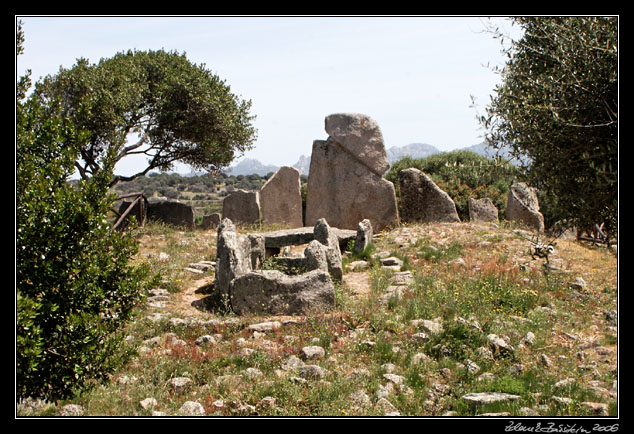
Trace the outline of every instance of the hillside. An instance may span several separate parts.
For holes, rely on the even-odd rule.
[[[216,231],[183,232],[152,224],[134,234],[141,244],[137,258],[163,274],[163,283],[138,310],[137,320],[124,332],[137,355],[107,383],[79,397],[53,405],[21,405],[17,414],[59,415],[71,410],[86,416],[210,415],[215,416],[467,416],[487,414],[521,416],[575,416],[616,414],[617,358],[617,259],[614,251],[560,238],[546,268],[544,260],[530,256],[532,234],[518,227],[507,225],[457,223],[402,226],[374,236],[374,254],[344,257],[344,281],[336,286],[336,306],[325,314],[291,317],[237,317],[214,302],[213,269],[186,272],[189,264],[215,260]],[[399,258],[398,270],[381,265],[380,257]],[[241,228],[241,232],[263,231],[268,228]],[[482,398],[498,400],[492,403],[477,403]]]

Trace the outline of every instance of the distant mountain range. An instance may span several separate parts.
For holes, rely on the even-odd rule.
[[[405,156],[409,156],[413,158],[425,158],[438,153],[442,152],[432,145],[421,143],[414,143],[402,146],[393,146],[385,150],[390,164]],[[279,166],[263,164],[256,159],[246,158],[239,163],[229,168],[226,173],[233,176],[255,174],[262,176],[278,170]],[[471,151],[477,154],[489,157],[496,155],[496,150],[489,148],[484,142],[479,144],[457,149]],[[301,155],[297,163],[292,166],[296,168],[304,175],[308,175],[310,164],[310,156]],[[510,155],[507,150],[501,150],[500,155],[504,158],[512,161]]]

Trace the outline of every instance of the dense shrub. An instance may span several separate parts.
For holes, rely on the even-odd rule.
[[[488,196],[498,209],[499,215],[504,216],[509,188],[514,179],[520,176],[519,169],[508,162],[498,159],[489,159],[469,151],[456,151],[445,153],[435,154],[429,157],[417,159],[409,157],[404,157],[394,163],[384,177],[394,183],[398,197],[400,200],[399,171],[409,168],[417,168],[429,176],[443,190],[454,200],[459,217],[464,221],[468,221],[468,198],[480,199]]]
[[[111,230],[106,221],[106,214],[112,203],[112,197],[107,194],[113,166],[92,178],[73,185],[65,181],[73,173],[76,154],[74,146],[81,134],[65,119],[55,115],[54,104],[44,108],[30,100],[24,100],[29,79],[21,79],[16,107],[16,394],[18,398],[30,396],[52,399],[63,398],[105,377],[123,361],[125,354],[121,330],[149,284],[148,271],[145,267],[133,265],[130,260],[136,249],[136,242],[129,236]]]

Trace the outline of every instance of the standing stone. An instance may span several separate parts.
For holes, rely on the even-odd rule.
[[[357,229],[357,233],[354,246],[354,253],[362,253],[368,246],[372,241],[373,233],[371,221],[367,219],[362,220],[364,221],[359,222]]]
[[[332,231],[326,220],[322,218],[318,220],[314,227],[314,233],[315,241],[317,241],[326,247],[325,251],[326,255],[328,270],[333,279],[339,280],[343,279],[342,259],[338,238],[334,231]]]
[[[515,183],[510,187],[507,204],[506,215],[507,220],[520,222],[540,232],[544,232],[544,220],[543,216],[539,211],[539,204],[535,189],[527,186],[525,183]]]
[[[485,198],[479,199],[470,198],[468,202],[469,214],[470,221],[491,222],[498,222],[498,212],[497,208],[489,198]]]
[[[366,115],[356,114],[333,114],[326,118],[326,130],[330,135],[327,140],[317,140],[313,142],[306,205],[306,225],[314,225],[320,218],[324,218],[334,227],[344,229],[356,229],[359,222],[368,218],[377,232],[399,223],[394,186],[381,176],[389,167],[381,133],[376,122]]]
[[[163,200],[156,200],[150,199],[148,213],[147,215],[149,220],[159,221],[171,225],[184,227],[188,229],[193,229],[195,225],[195,219],[193,207],[177,201]]]
[[[238,234],[234,225],[231,220],[224,218],[218,228],[217,249],[216,276],[215,288],[222,296],[228,296],[229,286],[230,282],[235,278],[244,274],[252,269],[251,247],[252,243],[251,239],[243,235]]]
[[[250,192],[243,190],[236,190],[224,198],[223,203],[222,217],[230,219],[233,223],[255,224],[260,222],[260,207],[259,192]]]
[[[260,202],[262,218],[262,223],[279,223],[286,224],[293,228],[299,227],[303,227],[302,214],[301,183],[299,171],[292,167],[284,166],[279,169],[263,186],[260,191]]]
[[[220,224],[221,217],[219,213],[213,213],[215,214],[207,215],[203,216],[201,227],[203,229],[216,229]]]
[[[437,222],[460,222],[456,209],[455,204],[449,195],[438,187],[426,174],[415,168],[409,168],[400,171],[399,174],[401,205],[401,217],[404,222],[422,222],[426,223]]]

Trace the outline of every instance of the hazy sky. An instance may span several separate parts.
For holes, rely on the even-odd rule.
[[[328,114],[342,112],[364,113],[374,118],[381,128],[387,148],[418,142],[431,144],[442,150],[450,150],[483,142],[482,135],[470,97],[475,96],[479,113],[483,111],[500,77],[484,65],[504,65],[500,42],[484,31],[488,17],[388,17],[163,17],[20,16],[25,36],[24,54],[17,59],[17,77],[31,68],[33,81],[74,65],[78,57],[85,57],[92,63],[129,49],[161,49],[185,52],[189,61],[202,64],[229,84],[233,93],[251,101],[258,137],[254,149],[243,156],[268,164],[293,165],[303,153],[309,157],[314,139],[327,139],[323,120]],[[518,31],[503,16],[490,19],[512,33]],[[139,163],[127,162],[116,167],[121,174],[136,171]]]

